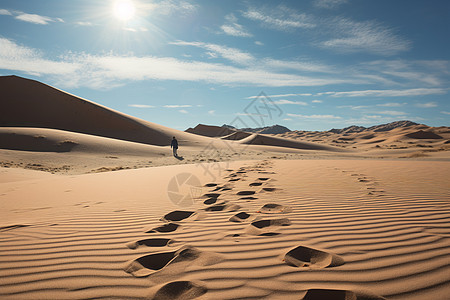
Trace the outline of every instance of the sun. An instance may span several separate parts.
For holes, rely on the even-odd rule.
[[[130,20],[134,16],[135,12],[135,7],[134,3],[130,0],[117,0],[114,4],[113,10],[115,17],[116,17],[121,20],[124,21]]]

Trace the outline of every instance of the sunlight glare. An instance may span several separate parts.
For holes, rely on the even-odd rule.
[[[134,16],[135,12],[135,7],[132,1],[130,0],[117,0],[114,5],[114,15],[119,19],[123,21],[125,21],[129,20]]]

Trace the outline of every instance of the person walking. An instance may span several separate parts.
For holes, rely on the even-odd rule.
[[[171,142],[171,149],[172,147],[174,157],[177,157],[178,156],[177,152],[178,146],[178,142],[176,138],[174,137],[176,136],[174,136]]]

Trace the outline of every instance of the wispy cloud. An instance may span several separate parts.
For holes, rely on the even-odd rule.
[[[51,22],[64,22],[63,19],[59,18],[53,18],[36,14],[29,14],[20,12],[14,17],[17,19],[26,22],[42,25],[46,25],[50,23]]]
[[[396,111],[378,111],[374,112],[374,113],[386,115],[397,116],[404,116],[408,114],[406,112]]]
[[[196,42],[176,41],[169,44],[184,46],[192,46],[202,48],[207,50],[213,53],[208,54],[213,57],[221,56],[226,59],[236,63],[246,65],[256,60],[252,55],[248,53],[235,48],[232,48],[220,45],[200,42]]]
[[[165,105],[162,107],[169,108],[183,108],[192,107],[192,105]]]
[[[4,9],[0,9],[0,15],[12,15],[12,13],[8,10]]]
[[[283,31],[287,31],[300,28],[312,28],[316,26],[308,15],[300,13],[293,9],[287,7],[283,5],[280,5],[276,7],[267,8],[269,7],[261,8],[248,8],[246,11],[242,12],[242,15],[247,18],[254,21],[259,21],[263,25],[270,28]]]
[[[227,34],[232,36],[243,37],[252,37],[253,35],[249,32],[240,24],[239,24],[237,19],[234,14],[230,14],[230,15],[225,16],[226,22],[225,24],[221,26],[222,31]]]
[[[90,22],[80,21],[75,22],[76,25],[83,26],[94,26],[94,24]]]
[[[312,103],[321,103],[324,101],[320,100],[312,100]]]
[[[411,46],[410,41],[396,35],[393,30],[379,23],[372,21],[359,22],[350,20],[345,18],[337,18],[329,23],[331,32],[333,32],[337,37],[324,41],[318,44],[321,47],[345,53],[364,52],[383,55],[392,55],[400,52],[409,50]]]
[[[341,117],[333,115],[309,115],[293,114],[287,113],[288,116],[297,118],[302,119],[321,119],[319,120],[328,119],[342,119]]]
[[[256,41],[254,43],[257,45],[262,46],[265,44],[260,41]]]
[[[441,113],[448,115],[450,115],[450,112],[445,111],[441,111]]]
[[[435,102],[428,102],[426,103],[418,103],[414,105],[421,108],[431,108],[436,107],[439,105]]]
[[[313,3],[314,6],[321,8],[332,9],[336,8],[341,5],[348,2],[348,0],[314,0]]]
[[[213,115],[215,115],[215,110],[210,110],[209,109],[208,114]]]
[[[366,90],[358,91],[336,92],[326,92],[316,94],[318,95],[329,95],[333,97],[393,97],[416,96],[430,95],[441,94],[446,94],[448,90],[441,88],[415,88],[417,89],[393,90]]]
[[[186,16],[191,14],[197,11],[198,5],[193,3],[189,1],[179,0],[162,0],[158,1],[141,1],[136,4],[138,10],[140,14],[150,14],[148,13],[163,15],[167,16],[176,14],[179,18],[179,16]]]
[[[179,112],[184,114],[188,114],[188,111],[187,111],[183,109],[179,110]]]
[[[131,107],[138,108],[153,108],[156,106],[141,104],[130,104],[127,106]]]
[[[388,107],[400,107],[406,104],[407,103],[384,103],[382,104],[378,104],[375,106]]]
[[[308,103],[301,101],[294,101],[283,99],[281,99],[273,102],[278,105],[292,104],[297,105],[301,105],[305,106],[309,104]]]
[[[283,94],[267,95],[267,97],[272,98],[290,97],[295,96],[312,96],[312,94],[308,93],[301,93],[297,94]],[[259,96],[249,96],[251,97],[247,97],[247,99],[253,99],[261,97]]]
[[[357,78],[325,77],[302,76],[281,70],[277,72],[262,63],[257,65],[251,64],[242,64],[237,67],[218,63],[210,63],[193,60],[185,60],[169,57],[122,55],[107,54],[91,55],[83,53],[69,52],[56,58],[50,59],[45,58],[43,51],[19,45],[12,41],[4,38],[0,38],[0,69],[18,71],[39,76],[46,75],[51,75],[52,83],[64,88],[71,88],[83,86],[98,89],[109,89],[125,84],[130,81],[155,80],[172,80],[210,83],[223,85],[246,86],[282,87],[291,86],[319,86],[332,84],[349,83],[353,84],[362,83]],[[234,52],[222,47],[209,47],[226,56]],[[236,54],[243,54],[239,61],[254,59],[251,55],[247,56],[238,50]]]

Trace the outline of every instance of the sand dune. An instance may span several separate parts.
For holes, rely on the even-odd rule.
[[[75,176],[52,175],[48,178],[31,176],[26,180],[3,182],[1,178],[9,173],[0,173],[0,191],[2,217],[0,227],[0,297],[6,299],[83,299],[90,298],[141,299],[334,299],[444,299],[450,294],[449,259],[450,214],[448,180],[450,176],[448,162],[333,160],[267,161],[234,162],[227,166],[221,165],[228,170],[214,180],[194,165],[174,166]],[[188,208],[180,208],[170,200],[166,188],[174,175],[187,172],[199,177],[201,194]],[[235,209],[207,209],[219,205]]]
[[[176,136],[187,145],[194,143],[209,143],[204,138],[160,125],[138,119],[100,105],[85,99],[80,98],[39,82],[15,76],[0,76],[0,88],[2,92],[2,101],[0,101],[0,108],[2,115],[0,122],[1,127],[27,127],[50,128],[111,138],[160,146],[169,146],[172,136]]]

